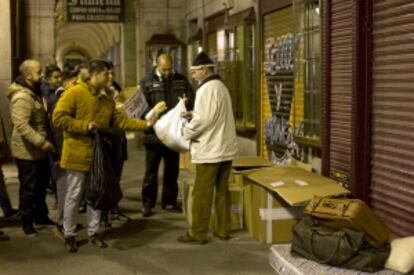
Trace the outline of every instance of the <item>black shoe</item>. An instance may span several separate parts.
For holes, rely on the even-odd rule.
[[[10,240],[10,237],[7,235],[2,231],[0,231],[0,241],[6,241]]]
[[[94,245],[101,248],[106,248],[108,247],[107,243],[103,240],[102,236],[96,233],[97,234],[92,235],[90,238],[90,242]]]
[[[78,251],[78,248],[75,237],[73,236],[71,237],[69,237],[65,238],[65,246],[68,252],[70,253],[74,253]]]
[[[153,212],[151,208],[149,207],[144,206],[143,210],[142,211],[143,217],[151,217],[153,214]]]
[[[162,205],[162,209],[166,210],[171,212],[182,213],[182,209],[180,205],[176,203],[174,204],[164,204]]]
[[[181,236],[177,238],[178,241],[184,243],[191,244],[195,244],[204,245],[209,241],[205,240],[199,240],[192,237],[187,234],[182,236]]]
[[[35,224],[37,227],[52,227],[56,226],[56,223],[49,218],[47,217],[39,221],[36,221]]]
[[[30,228],[23,229],[26,236],[31,237],[31,238],[36,237],[38,236],[38,232],[32,227],[28,227]]]
[[[19,210],[15,209],[11,209],[6,215],[5,213],[4,219],[7,221],[16,221],[20,219],[20,214]]]

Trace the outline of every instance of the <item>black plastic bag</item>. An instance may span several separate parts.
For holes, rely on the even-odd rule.
[[[86,198],[89,205],[98,210],[107,211],[115,207],[122,197],[122,192],[120,186],[120,179],[122,171],[123,162],[125,159],[125,149],[124,151],[126,140],[123,131],[116,129],[99,129],[96,133],[94,141],[94,150],[90,174],[90,179],[86,187]]]

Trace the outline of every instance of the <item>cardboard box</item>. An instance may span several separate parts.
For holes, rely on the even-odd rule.
[[[232,166],[232,171],[230,177],[229,182],[241,188],[243,187],[243,175],[246,175],[253,171],[255,171],[261,168],[265,167],[269,167],[273,165],[271,161],[267,160],[262,157],[258,156],[245,156],[237,158],[233,161]]]
[[[229,183],[239,186],[241,189],[243,186],[243,175],[262,167],[267,167],[272,166],[271,162],[259,156],[245,156],[235,159],[232,163],[232,171],[229,179]],[[191,157],[189,152],[180,154],[180,163],[179,165],[180,169],[185,169],[195,173],[195,165],[191,161]]]
[[[303,211],[304,204],[315,196],[327,196],[347,194],[350,192],[330,179],[294,166],[275,166],[268,168],[263,168],[248,174],[244,179],[244,215],[246,228],[256,239],[263,243],[289,243],[292,239],[292,228]]]
[[[180,159],[179,168],[181,169],[185,169],[190,171],[193,173],[195,173],[195,163],[194,165],[191,161],[190,152],[186,152],[184,153],[180,153]]]
[[[335,181],[331,179],[315,173],[310,172],[298,167],[292,166],[273,166],[275,167],[264,168],[254,172],[250,173],[247,177],[256,184],[260,185],[268,190],[276,193],[285,200],[288,204],[293,206],[298,205],[303,205],[316,196],[322,197],[329,196],[350,194],[350,192]]]
[[[231,198],[231,230],[238,230],[243,229],[243,214],[244,210],[243,205],[243,189],[237,186],[233,185],[229,185],[229,187]],[[183,201],[183,211],[187,221],[191,225],[192,223],[192,205],[193,201],[192,194],[194,181],[182,181]],[[215,221],[214,207],[212,205],[212,212],[210,218],[210,229],[212,229]],[[213,203],[214,206],[214,200]]]
[[[255,200],[252,206],[253,213],[259,213],[259,215],[252,215],[252,219],[254,236],[262,243],[283,243],[290,242],[293,238],[292,228],[303,213],[303,207],[295,207],[287,205],[278,195],[269,191],[258,185],[253,185],[253,195]]]

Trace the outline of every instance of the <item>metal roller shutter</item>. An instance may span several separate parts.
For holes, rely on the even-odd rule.
[[[414,116],[414,38],[413,34],[414,24],[414,2],[402,0],[373,0],[373,75],[372,98],[372,149],[371,203],[377,213],[385,219],[395,234],[403,236],[414,235]]]
[[[265,45],[267,39],[271,37],[276,38],[287,33],[293,33],[293,27],[292,8],[291,6],[283,8],[271,13],[264,15],[263,22],[263,45]],[[261,155],[266,157],[268,156],[265,139],[264,128],[264,123],[265,119],[271,117],[272,113],[269,100],[268,86],[263,68],[261,65],[261,123],[260,127],[261,147]],[[263,61],[263,55],[262,58]]]
[[[355,53],[356,5],[354,0],[331,0],[330,37],[330,46],[331,50],[330,59],[330,70],[328,73],[330,77],[330,89],[329,118],[329,172],[330,176],[343,182],[348,184],[352,181],[351,176],[351,155],[352,135],[353,91],[355,59]]]

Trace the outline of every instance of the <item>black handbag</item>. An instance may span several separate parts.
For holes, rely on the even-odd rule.
[[[324,264],[368,272],[374,272],[383,269],[386,261],[390,253],[390,248],[389,244],[382,245],[367,237],[365,233],[345,228],[339,230],[335,230],[322,226],[314,219],[310,216],[304,215],[302,219],[293,227],[293,239],[291,249],[292,253],[311,260]]]

